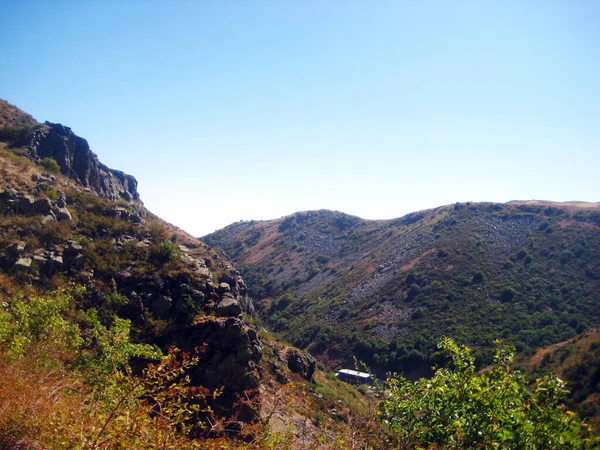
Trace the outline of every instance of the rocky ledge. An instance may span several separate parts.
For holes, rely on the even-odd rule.
[[[44,158],[53,158],[58,164],[63,174],[75,180],[80,184],[104,198],[112,200],[123,199],[127,201],[139,200],[139,194],[137,190],[137,180],[132,176],[117,170],[111,169],[99,162],[97,155],[91,151],[87,141],[73,133],[70,128],[62,125],[46,122],[44,126],[34,129],[29,144],[29,156],[35,163]]]

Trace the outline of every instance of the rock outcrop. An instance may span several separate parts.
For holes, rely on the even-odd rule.
[[[286,353],[285,356],[289,370],[300,375],[304,379],[311,381],[315,370],[316,362],[312,356],[305,352],[293,348],[289,348]]]
[[[262,357],[262,345],[255,330],[247,325],[242,319],[237,317],[221,318],[207,316],[199,318],[190,326],[182,330],[180,334],[175,341],[175,345],[187,352],[193,352],[195,347],[206,344],[204,353],[201,354],[201,363],[194,367],[190,375],[192,384],[198,384],[210,389],[223,388],[223,394],[217,399],[218,407],[243,421],[259,420],[259,412],[243,402],[239,402],[238,394],[246,392],[249,398],[258,394],[258,388],[260,380],[260,365]]]
[[[68,127],[62,125],[46,122],[46,124],[34,130],[29,145],[30,158],[37,162],[41,159],[49,157],[55,159],[63,174],[75,180],[80,184],[102,197],[112,200],[121,199],[128,201],[139,200],[139,195],[137,189],[137,180],[132,176],[117,170],[111,169],[99,162],[97,155],[91,151],[86,140],[78,136]]]

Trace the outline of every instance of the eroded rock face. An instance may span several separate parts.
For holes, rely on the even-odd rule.
[[[191,384],[201,385],[210,389],[224,387],[223,394],[217,399],[219,406],[225,410],[230,409],[242,421],[259,420],[258,412],[243,405],[236,405],[238,398],[237,394],[247,391],[252,395],[258,395],[257,390],[260,378],[259,367],[262,357],[262,346],[255,330],[247,326],[243,320],[237,317],[222,318],[212,317],[202,317],[189,327],[184,328],[174,344],[187,352],[193,352],[195,347],[206,344],[206,350],[201,356],[201,362],[191,370]]]
[[[289,348],[287,351],[285,356],[287,361],[288,367],[292,372],[297,373],[305,379],[311,381],[315,370],[316,362],[313,357],[306,353],[298,350]]]
[[[35,161],[48,157],[55,159],[59,165],[62,173],[77,181],[81,185],[95,192],[100,196],[111,200],[124,199],[128,201],[139,200],[139,195],[137,191],[137,180],[132,176],[116,170],[111,169],[99,162],[97,155],[91,151],[86,140],[74,134],[71,129],[62,125],[46,122],[46,125],[34,130],[29,146],[31,159]]]

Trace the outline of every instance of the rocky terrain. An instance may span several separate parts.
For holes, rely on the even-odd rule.
[[[418,374],[437,361],[435,343],[440,335],[449,335],[475,346],[480,364],[489,361],[490,348],[494,338],[503,338],[515,344],[519,351],[526,351],[570,337],[596,324],[600,319],[599,299],[600,204],[537,202],[457,204],[411,214],[395,220],[369,221],[331,211],[304,212],[272,221],[236,223],[203,238],[209,244],[224,251],[234,262],[244,277],[262,320],[294,344],[308,349],[318,358],[334,367],[348,366],[354,355],[363,359],[382,376],[388,370],[402,370],[408,374]]]
[[[0,168],[2,175],[0,186],[0,297],[5,300],[27,292],[44,292],[76,283],[85,286],[85,295],[79,307],[85,310],[94,309],[109,327],[115,314],[132,321],[132,337],[135,341],[159,346],[165,352],[173,345],[188,353],[206,344],[201,363],[190,371],[192,384],[213,390],[222,389],[221,394],[211,406],[220,416],[247,423],[260,421],[261,408],[247,405],[260,405],[259,386],[270,371],[263,368],[263,343],[256,328],[247,322],[242,314],[252,314],[254,307],[243,278],[230,261],[205,244],[153,215],[142,204],[134,177],[106,167],[91,150],[87,142],[62,125],[36,122],[31,116],[4,102],[0,102]],[[277,370],[287,379],[296,372],[310,381],[316,363],[300,351],[281,358],[287,363]],[[246,396],[246,403],[238,401],[242,393]],[[237,425],[232,428],[239,431],[243,428]]]

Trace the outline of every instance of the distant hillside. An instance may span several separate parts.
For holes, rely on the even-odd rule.
[[[461,203],[413,213],[395,220],[370,221],[332,211],[303,212],[272,221],[236,223],[203,238],[205,242],[224,251],[242,272],[262,319],[285,338],[336,367],[347,366],[355,356],[371,365],[381,374],[388,370],[405,372],[413,376],[425,373],[431,364],[438,362],[436,343],[442,334],[475,347],[480,365],[489,363],[493,339],[504,338],[522,352],[568,339],[600,322],[600,205],[587,203],[561,203],[530,201],[516,201],[505,204],[483,203]]]
[[[569,409],[578,412],[580,416],[589,420],[592,427],[596,430],[600,430],[600,328],[596,327],[591,329],[584,333],[568,340],[538,350],[535,354],[520,358],[519,364],[525,371],[529,373],[532,380],[543,375],[551,373],[566,381],[570,393],[566,403]]]

